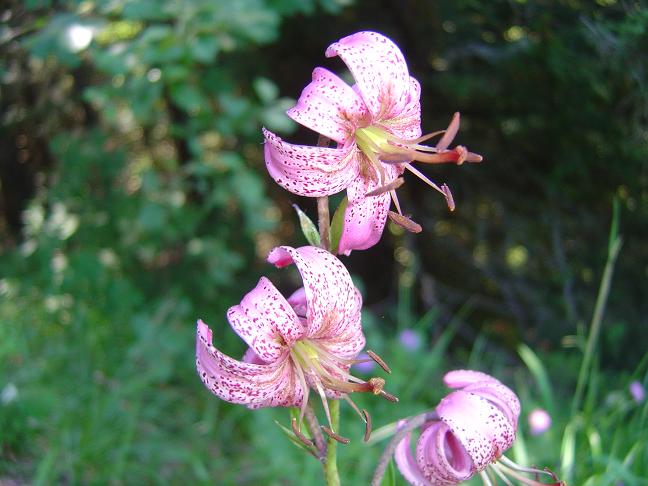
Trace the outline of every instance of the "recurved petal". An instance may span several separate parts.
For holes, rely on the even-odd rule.
[[[410,79],[407,65],[399,48],[388,38],[378,33],[365,31],[348,36],[329,46],[325,53],[327,57],[339,56],[344,62],[352,73],[363,99],[376,121],[391,118],[402,111],[410,99]]]
[[[271,132],[264,128],[263,133],[265,138],[264,155],[267,169],[273,179],[282,187],[295,194],[310,197],[318,197],[334,194],[344,189],[357,177],[358,171],[357,151],[354,143],[345,148],[333,148],[288,144]]]
[[[361,97],[346,83],[337,76],[326,69],[317,66],[312,75],[312,82],[305,87],[295,106],[287,111],[288,116],[299,123],[343,145],[351,138],[359,123],[368,117],[368,111]]]
[[[362,298],[360,292],[356,289],[353,296],[347,304],[346,318],[334,319],[329,320],[326,326],[321,328],[317,335],[320,343],[325,346],[333,354],[341,358],[350,359],[355,358],[365,345],[365,338],[362,332],[361,313]]]
[[[246,405],[250,408],[257,408],[275,406],[300,406],[303,399],[304,393],[292,367],[290,360],[284,359],[271,364],[257,364],[238,361],[222,353],[212,345],[212,332],[203,321],[199,320],[197,324],[196,357],[196,362],[198,374],[207,388],[218,397],[229,402]]]
[[[402,139],[407,140],[413,140],[418,138],[422,135],[421,126],[421,111],[420,96],[421,90],[420,83],[414,78],[410,76],[410,97],[403,110],[396,114],[393,118],[382,120],[381,124],[393,134]]]
[[[400,472],[411,485],[416,486],[433,486],[437,483],[432,483],[424,477],[412,453],[411,446],[411,433],[408,433],[400,443],[396,446],[394,457],[396,464]],[[405,421],[400,421],[399,426],[407,422]]]
[[[306,293],[304,288],[302,287],[298,289],[287,299],[289,303],[293,308],[297,315],[301,317],[306,317],[307,307]]]
[[[476,394],[459,390],[449,394],[440,402],[436,409],[437,413],[464,448],[472,460],[476,471],[481,471],[489,464],[498,458],[512,443],[515,438],[515,430],[504,413],[496,406],[486,399]]]
[[[446,386],[450,388],[460,388],[475,383],[486,381],[498,381],[494,378],[486,373],[472,370],[454,370],[444,374],[443,380]]]
[[[382,185],[380,181],[369,178],[359,177],[347,188],[348,204],[345,213],[343,228],[338,247],[338,254],[349,255],[352,250],[362,250],[372,247],[380,240],[388,215],[391,199],[390,192],[385,192],[375,196],[364,196]],[[389,165],[383,164],[386,178],[385,183],[392,181],[399,175],[399,168],[395,165]]]
[[[252,348],[248,348],[244,354],[241,360],[245,363],[251,363],[263,365],[268,363],[263,360],[256,354]]]
[[[295,263],[302,277],[307,305],[306,313],[308,329],[306,334],[308,338],[325,338],[334,333],[347,333],[347,339],[354,339],[365,344],[359,319],[361,300],[348,272],[342,263],[334,256],[325,250],[316,247],[306,246],[297,249],[287,246],[273,248],[268,257],[268,261],[278,267],[282,267]]]
[[[514,392],[492,376],[481,372],[470,370],[455,370],[448,373],[444,376],[444,383],[451,388],[461,388],[467,392],[475,393],[488,400],[500,409],[508,418],[512,426],[517,430],[517,424],[520,412],[520,403],[518,398]]]
[[[465,450],[445,423],[437,421],[433,423],[422,432],[416,446],[416,460],[424,476],[434,484],[440,486],[457,484],[471,477],[474,472],[472,460]]]
[[[234,330],[254,351],[259,358],[268,363],[273,362],[280,358],[296,340],[303,336],[305,330],[299,321],[298,317],[289,303],[266,277],[261,277],[256,287],[244,296],[240,304],[230,308],[227,314],[229,322]]]

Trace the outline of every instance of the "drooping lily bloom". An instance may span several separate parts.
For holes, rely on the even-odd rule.
[[[420,83],[409,75],[407,64],[399,48],[389,38],[374,32],[359,32],[333,43],[326,51],[326,57],[340,56],[356,80],[353,88],[325,68],[319,67],[313,71],[312,81],[303,91],[296,105],[286,112],[292,119],[337,143],[337,148],[288,144],[265,128],[265,161],[270,174],[278,184],[295,194],[312,197],[331,195],[346,189],[348,201],[338,252],[348,255],[352,250],[369,248],[379,241],[388,215],[396,222],[413,231],[420,231],[420,227],[402,215],[395,190],[404,182],[399,176],[407,169],[445,196],[451,209],[455,206],[447,185],[438,186],[411,165],[413,161],[429,163],[480,161],[482,157],[467,151],[465,147],[448,148],[459,127],[459,115],[455,115],[447,130],[421,137],[420,106]],[[445,133],[434,147],[421,145],[424,140]],[[398,213],[389,212],[390,199],[394,201]]]
[[[253,408],[287,406],[306,407],[311,387],[320,395],[328,415],[327,398],[341,398],[354,391],[369,391],[380,395],[385,381],[380,378],[373,378],[366,382],[350,375],[348,371],[365,343],[361,325],[361,311],[362,299],[347,270],[337,258],[325,250],[310,246],[298,248],[283,246],[272,249],[267,260],[279,268],[295,263],[305,285],[286,299],[267,278],[262,277],[256,287],[243,298],[240,304],[230,308],[226,314],[233,330],[250,346],[241,361],[235,360],[221,352],[212,345],[212,330],[199,319],[197,327],[196,362],[199,376],[208,389],[221,399]]]
[[[552,473],[518,466],[501,454],[512,445],[515,438],[520,410],[519,400],[511,390],[494,378],[484,373],[467,370],[457,370],[445,374],[444,381],[446,385],[457,390],[446,396],[435,409],[438,419],[425,423],[416,444],[416,454],[412,453],[409,433],[398,445],[395,452],[395,461],[402,474],[414,486],[452,486],[470,478],[479,472],[486,485],[496,484],[495,477],[506,478],[505,484],[511,484],[511,478],[524,484],[535,485],[545,484],[524,476],[523,473],[548,475],[553,484],[560,484]]]

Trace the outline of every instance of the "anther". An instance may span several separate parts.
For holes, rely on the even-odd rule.
[[[447,204],[450,211],[454,211],[456,206],[451,192],[449,186],[448,187],[445,183],[441,185],[442,193],[443,193],[446,199]]]
[[[399,399],[395,396],[383,390],[382,389],[379,393],[381,396],[391,402],[395,403],[399,402]]]
[[[296,436],[302,443],[308,447],[313,447],[314,445],[313,441],[304,436],[303,434],[298,427],[296,418],[293,417],[291,423],[292,428],[293,432]]]
[[[398,188],[403,185],[405,181],[402,177],[398,177],[392,181],[365,194],[365,197],[370,197],[380,195],[384,193]]]
[[[366,426],[365,428],[364,441],[368,442],[370,438],[372,430],[372,422],[371,417],[367,411],[368,410],[362,409],[362,413],[364,417]]]
[[[369,357],[377,363],[382,369],[388,373],[392,373],[390,368],[383,359],[374,352],[371,350],[367,350],[366,353]]]
[[[419,233],[422,231],[422,227],[417,223],[405,216],[389,210],[388,215],[389,219],[397,225],[412,233]]]
[[[321,428],[330,438],[335,440],[340,443],[344,444],[348,444],[350,441],[350,439],[341,436],[332,431],[331,429],[327,427],[322,425]]]

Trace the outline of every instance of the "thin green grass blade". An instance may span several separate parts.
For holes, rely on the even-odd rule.
[[[560,457],[561,459],[561,477],[569,484],[573,483],[574,470],[576,450],[576,431],[577,433],[579,419],[576,417],[569,422],[564,431],[562,440]]]
[[[530,347],[523,343],[518,346],[518,354],[531,373],[538,386],[544,406],[552,416],[554,412],[554,400],[553,393],[546,369],[537,355]]]

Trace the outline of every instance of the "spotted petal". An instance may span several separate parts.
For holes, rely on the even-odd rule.
[[[356,355],[365,344],[360,321],[361,298],[358,291],[355,287],[347,270],[337,258],[325,250],[316,247],[306,246],[297,249],[287,246],[273,248],[268,257],[268,261],[280,268],[295,262],[303,280],[305,297],[307,303],[306,318],[308,327],[307,334],[308,339],[320,339],[325,343],[333,337],[344,336],[344,348],[339,348],[339,352],[350,352],[357,349]]]
[[[436,486],[455,485],[471,477],[475,472],[472,461],[461,444],[456,438],[445,423],[439,422],[434,422],[423,431],[417,443],[416,451],[417,462],[424,476]]]
[[[319,67],[313,71],[312,82],[305,87],[296,105],[287,112],[288,116],[297,122],[343,145],[350,140],[359,124],[368,117],[368,112],[361,97],[346,83],[337,76],[326,69]]]
[[[251,408],[256,408],[278,406],[301,406],[304,394],[302,388],[288,359],[279,360],[271,364],[259,364],[237,361],[219,351],[212,345],[212,330],[200,319],[197,324],[196,357],[196,365],[199,376],[208,389],[217,396],[222,399],[233,403],[244,404]]]
[[[429,482],[423,475],[421,470],[411,450],[411,433],[410,431],[396,447],[394,457],[396,464],[401,473],[410,484],[414,486],[434,486],[433,483]],[[399,422],[399,426],[406,423],[406,421]]]
[[[385,226],[391,201],[389,191],[376,196],[365,197],[366,194],[376,189],[381,185],[380,181],[369,178],[358,178],[347,188],[348,204],[345,213],[343,229],[338,248],[338,253],[348,255],[354,250],[363,250],[371,247],[379,241]],[[398,176],[400,169],[395,165],[383,165],[388,183]]]
[[[240,304],[232,307],[228,311],[227,316],[233,329],[250,347],[259,358],[268,363],[274,362],[287,352],[289,347],[298,339],[302,337],[305,331],[292,307],[267,278],[262,277],[256,287],[243,298]]]
[[[466,451],[472,460],[476,470],[481,471],[489,464],[498,458],[512,443],[515,437],[515,428],[502,411],[488,400],[478,395],[460,390],[451,393],[443,399],[437,407],[436,412]]]
[[[447,386],[451,388],[460,388],[467,392],[475,393],[488,400],[502,411],[507,417],[510,423],[516,426],[520,412],[520,403],[515,393],[496,379],[487,374],[481,372],[470,370],[455,370],[448,373],[444,376],[444,381]]]
[[[332,148],[289,144],[268,130],[262,129],[265,137],[264,154],[267,168],[271,176],[278,184],[294,194],[310,197],[318,197],[334,194],[346,188],[352,180],[356,178],[358,174],[357,150],[354,144],[345,148]]]
[[[339,56],[350,70],[366,105],[369,109],[375,120],[389,119],[401,112],[410,100],[410,79],[408,69],[404,58],[399,48],[388,38],[378,33],[365,31],[348,36],[329,46],[325,53],[327,57]]]
[[[393,134],[399,138],[406,140],[413,140],[418,138],[422,135],[421,126],[421,113],[420,96],[421,90],[420,83],[414,78],[410,76],[410,91],[409,100],[401,112],[389,119],[383,120],[379,123]]]

